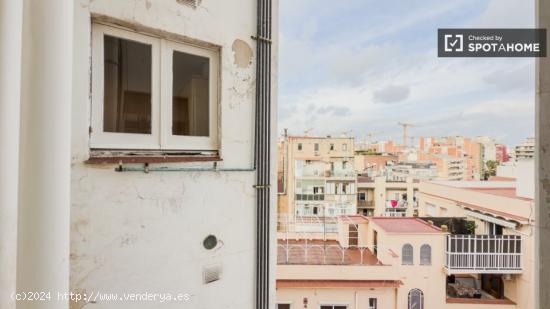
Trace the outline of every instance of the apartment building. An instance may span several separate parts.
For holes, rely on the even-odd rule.
[[[310,234],[305,238],[299,234],[287,235],[281,234],[278,241],[277,294],[277,309],[315,308],[330,309],[350,309],[354,308],[389,309],[408,308],[412,309],[437,308],[446,308],[446,276],[442,269],[445,259],[445,239],[447,232],[425,221],[415,218],[394,218],[366,217],[357,215],[340,217],[338,221],[338,231],[327,236],[327,233]]]
[[[533,138],[527,138],[527,139],[518,145],[514,147],[514,156],[515,160],[528,159],[532,159],[534,158],[535,146],[535,139]]]
[[[400,161],[400,162],[387,166],[382,173],[388,180],[393,181],[406,181],[407,178],[412,178],[418,180],[429,180],[436,179],[438,175],[437,165],[430,161]]]
[[[341,216],[332,230],[315,233],[278,233],[277,308],[283,309],[304,308],[342,309],[361,308],[396,308],[523,309],[534,308],[534,261],[533,180],[529,181],[533,166],[526,164],[518,175],[518,181],[427,181],[419,184],[417,217]]]
[[[283,174],[286,175],[283,185],[286,189],[284,194],[280,194],[279,215],[288,217],[292,219],[305,216],[336,216],[356,213],[356,177],[354,163],[354,139],[347,137],[321,137],[299,136],[286,136],[283,142],[284,170]]]
[[[534,212],[533,165],[530,173],[528,168],[523,168],[516,181],[454,182],[425,182],[420,185],[419,198],[419,215],[424,217],[465,218],[469,230],[466,235],[447,235],[445,254],[444,270],[448,277],[448,297],[454,296],[446,303],[461,304],[461,308],[534,308],[535,266]]]
[[[405,179],[395,180],[390,179],[385,176],[379,176],[374,178],[358,177],[358,183],[357,208],[358,214],[369,216],[387,216],[396,217],[413,216],[418,205],[416,196],[419,188],[419,180],[409,177]]]
[[[418,156],[418,160],[430,160],[437,164],[439,173],[439,177],[446,179],[461,180],[480,180],[482,175],[484,163],[483,158],[484,146],[480,143],[466,137],[458,136],[453,137],[433,138],[420,138]],[[462,163],[458,162],[462,159]]]
[[[57,295],[67,293],[117,293],[123,299],[71,299],[70,308],[273,308],[274,287],[271,283],[275,265],[268,255],[276,231],[268,218],[275,218],[276,191],[269,189],[276,180],[276,99],[274,95],[277,81],[277,5],[270,0],[202,1],[177,0],[157,1],[120,0],[26,1],[2,1],[0,13],[2,93],[11,92],[9,104],[2,104],[0,149],[10,149],[9,168],[1,171],[0,307],[4,309],[20,308],[69,309],[69,300]],[[154,302],[122,297],[123,293],[187,295],[178,301]],[[51,291],[52,301],[14,301],[14,291],[38,293]]]
[[[502,144],[496,144],[496,160],[501,163],[504,163],[509,161],[508,149],[506,145]]]
[[[444,179],[448,180],[455,181],[465,180],[466,177],[465,172],[465,164],[464,159],[457,157],[444,154],[431,154],[423,157],[423,160],[427,158],[431,161],[435,163],[437,167],[437,174],[439,179]]]
[[[483,158],[484,162],[491,161],[497,161],[497,145],[494,139],[494,138],[487,136],[479,136],[475,138],[475,141],[482,144],[483,146]]]
[[[379,176],[388,165],[398,162],[399,158],[398,156],[385,154],[366,154],[360,151],[356,151],[354,160],[355,164],[355,169],[357,173],[366,176],[372,177]]]

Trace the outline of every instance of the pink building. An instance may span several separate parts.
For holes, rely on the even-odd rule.
[[[496,160],[502,163],[503,162],[508,162],[509,160],[508,152],[507,149],[506,145],[501,144],[497,144],[496,147]]]

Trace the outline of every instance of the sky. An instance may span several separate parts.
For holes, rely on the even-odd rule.
[[[497,142],[513,146],[527,137],[534,136],[535,62],[534,58],[437,58],[437,28],[534,28],[534,0],[418,0],[412,1],[398,0],[279,0],[279,59],[278,120],[279,134],[287,127],[290,134],[301,135],[308,129],[310,135],[339,135],[345,133],[360,140],[402,140],[402,128],[396,123],[403,122],[417,125],[409,129],[409,136],[448,136],[461,135],[473,137],[483,135],[494,137]]]

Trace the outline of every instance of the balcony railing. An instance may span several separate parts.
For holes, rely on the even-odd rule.
[[[371,201],[362,200],[358,199],[357,202],[357,206],[360,207],[374,207],[374,201],[371,200]]]
[[[456,273],[492,273],[513,274],[522,272],[522,241],[521,236],[515,235],[447,235],[446,264],[447,272],[451,274]]]

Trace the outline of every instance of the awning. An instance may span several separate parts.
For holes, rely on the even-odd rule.
[[[517,225],[517,223],[497,218],[493,216],[487,215],[481,213],[468,210],[465,211],[466,216],[474,217],[480,219],[484,221],[489,222],[503,226],[509,228],[515,229]]]

